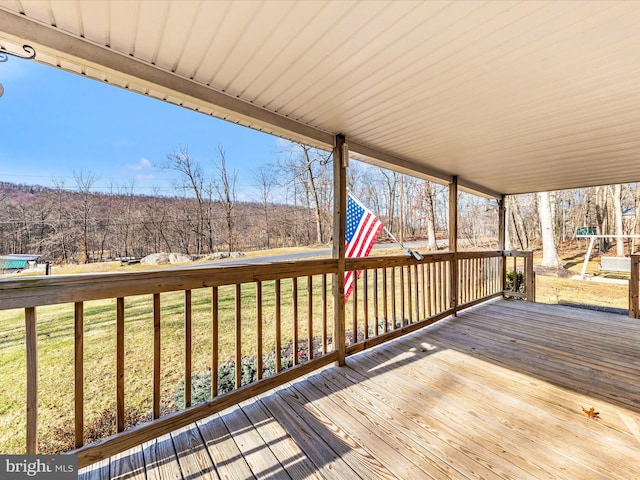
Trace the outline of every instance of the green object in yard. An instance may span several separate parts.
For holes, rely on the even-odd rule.
[[[582,227],[576,229],[576,235],[579,236],[593,235],[597,235],[597,228],[595,227]]]

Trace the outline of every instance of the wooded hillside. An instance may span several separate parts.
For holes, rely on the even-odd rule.
[[[274,164],[266,165],[253,173],[256,184],[252,202],[239,202],[236,187],[237,171],[227,167],[224,150],[219,146],[216,159],[203,165],[185,149],[169,154],[164,168],[173,171],[176,177],[175,192],[172,196],[137,195],[132,188],[118,188],[109,193],[95,191],[96,178],[86,173],[74,174],[75,184],[69,188],[57,183],[55,188],[0,183],[0,254],[17,253],[41,254],[47,261],[84,263],[119,257],[140,257],[159,252],[173,252],[191,255],[309,245],[330,245],[332,232],[332,187],[330,154],[294,143],[291,150]],[[348,173],[348,187],[385,225],[399,241],[426,240],[430,250],[436,250],[436,239],[447,238],[448,188],[388,170],[352,161]],[[550,217],[555,245],[573,240],[577,229],[587,227],[607,236],[638,233],[637,215],[640,208],[640,189],[637,183],[548,193],[545,209]],[[497,248],[498,201],[459,193],[459,228],[460,248]],[[508,196],[506,201],[508,220],[507,248],[528,249],[540,246],[540,195]]]

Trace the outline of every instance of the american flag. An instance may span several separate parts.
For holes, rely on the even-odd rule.
[[[346,240],[346,258],[361,257],[367,257],[376,241],[376,240],[384,226],[377,217],[350,194],[348,194],[347,201],[346,226],[345,240]],[[358,279],[361,275],[361,271],[347,271],[345,274],[345,303],[347,302],[353,288],[354,280],[354,272]]]

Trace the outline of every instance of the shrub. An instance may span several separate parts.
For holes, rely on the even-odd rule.
[[[511,271],[507,271],[505,289],[511,291],[521,293],[525,293],[524,274],[523,272],[510,270]],[[514,283],[514,272],[515,274],[515,286]]]

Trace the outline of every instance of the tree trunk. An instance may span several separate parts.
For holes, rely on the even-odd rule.
[[[607,221],[608,213],[606,188],[600,187],[595,187],[595,202],[596,220],[599,234],[604,235],[609,234]],[[600,252],[602,253],[606,252],[609,246],[608,240],[605,238],[600,238]]]
[[[625,255],[624,250],[624,238],[620,238],[624,234],[623,229],[622,206],[622,187],[620,184],[616,184],[611,190],[611,194],[613,198],[613,211],[615,228],[616,242],[616,256],[622,257]]]
[[[435,227],[435,210],[434,206],[435,200],[435,196],[432,185],[429,181],[424,181],[424,187],[426,208],[427,222],[428,248],[430,250],[437,250],[437,243]]]
[[[560,260],[558,256],[555,241],[555,235],[554,235],[549,192],[541,192],[537,194],[538,204],[538,211],[542,235],[543,251],[543,257],[541,265],[547,267],[560,267]]]
[[[515,236],[518,241],[520,249],[524,250],[529,248],[529,237],[521,214],[517,197],[509,195],[507,199],[509,209],[512,219]]]

